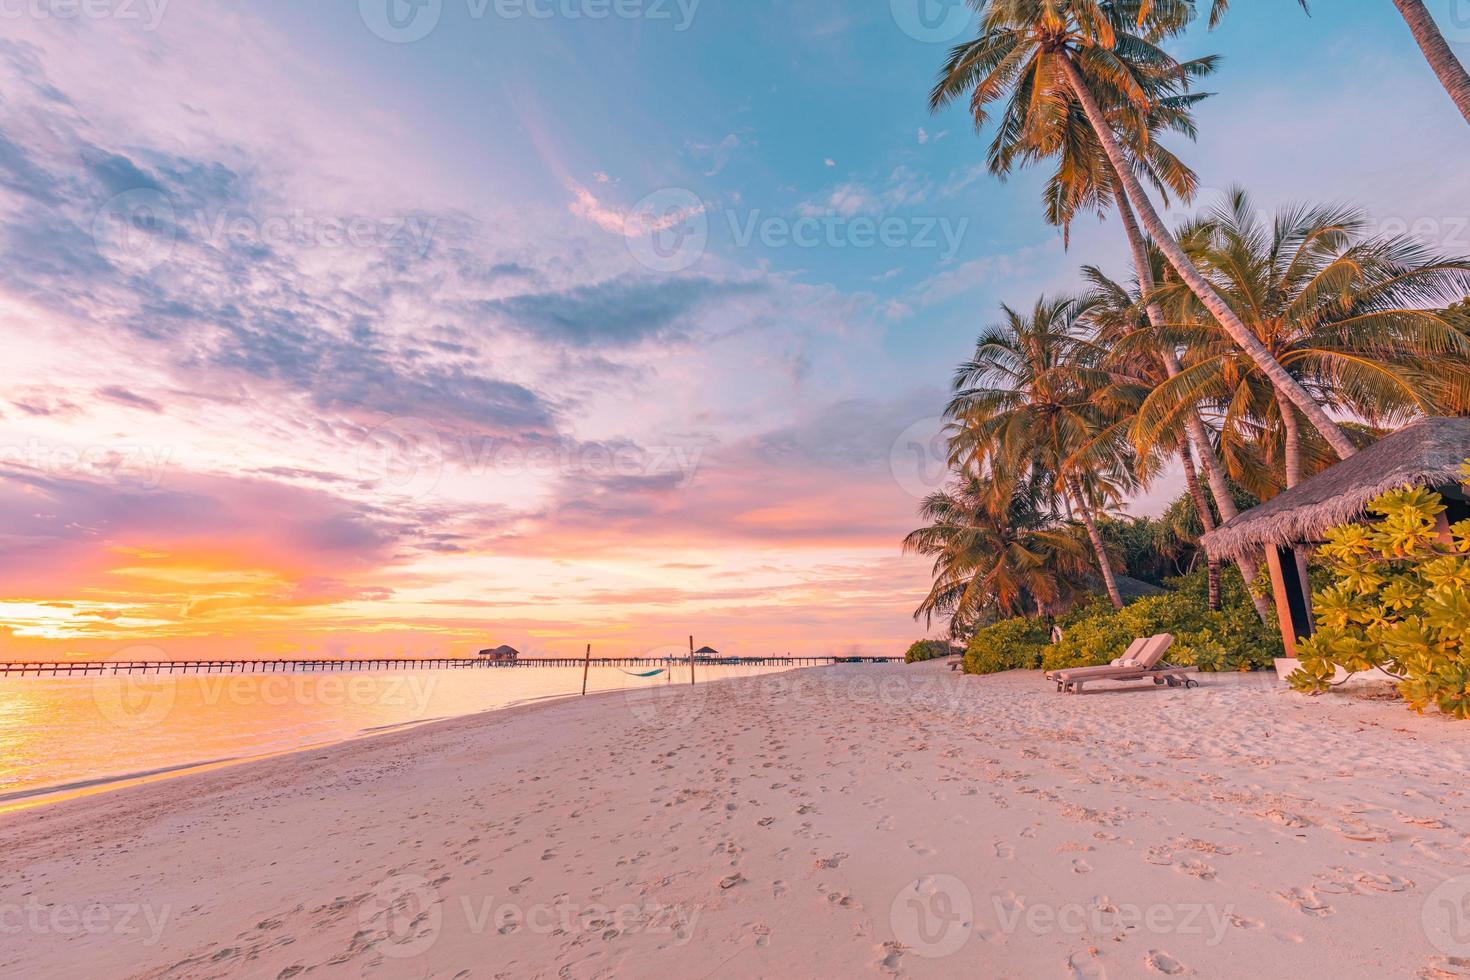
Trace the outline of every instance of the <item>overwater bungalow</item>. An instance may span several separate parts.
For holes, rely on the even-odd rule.
[[[507,645],[502,645],[493,649],[479,651],[478,657],[498,662],[507,662],[512,663],[516,661],[520,654],[516,649]]]

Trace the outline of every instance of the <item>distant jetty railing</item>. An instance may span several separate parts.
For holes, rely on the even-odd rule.
[[[20,662],[0,662],[0,676],[98,676],[140,674],[237,674],[349,672],[448,669],[504,669],[550,667],[582,667],[590,661],[582,657],[552,658],[520,658],[512,660],[473,658],[212,660]],[[850,656],[771,656],[765,657],[694,658],[695,666],[814,666],[847,663],[902,663],[902,657]],[[591,658],[590,665],[604,667],[659,666],[669,668],[689,666],[689,658],[649,657]]]

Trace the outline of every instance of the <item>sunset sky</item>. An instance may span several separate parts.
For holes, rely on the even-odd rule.
[[[1084,261],[1127,274],[1117,224],[1083,221],[1068,253],[1040,215],[1037,173],[998,183],[983,172],[983,148],[961,110],[931,118],[924,97],[953,33],[943,19],[917,20],[902,0],[540,0],[430,0],[389,20],[385,0],[228,4],[199,0],[138,0],[99,7],[108,16],[45,16],[45,3],[7,11],[0,43],[0,310],[6,337],[0,377],[0,658],[107,656],[144,644],[166,655],[461,653],[507,641],[526,652],[634,654],[696,638],[730,652],[897,652],[924,631],[909,616],[926,586],[926,562],[902,557],[898,545],[935,474],[919,457],[936,428],[950,371],[1000,304],[1075,287]],[[1386,230],[1412,230],[1450,251],[1470,254],[1470,172],[1464,128],[1389,3],[1321,2],[1308,19],[1288,0],[1237,4],[1222,31],[1192,34],[1178,55],[1225,54],[1195,147],[1176,145],[1212,191],[1243,182],[1266,208],[1301,198],[1360,202]],[[1463,52],[1470,24],[1444,24]]]

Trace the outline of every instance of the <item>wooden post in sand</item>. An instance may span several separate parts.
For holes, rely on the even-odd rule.
[[[692,635],[689,638],[689,651],[690,649],[689,660],[691,685],[695,685],[694,650],[694,639]]]
[[[590,658],[591,644],[589,643],[586,649],[586,655],[584,661],[584,672],[582,688],[582,696],[585,696],[587,692],[588,674],[590,670]]]

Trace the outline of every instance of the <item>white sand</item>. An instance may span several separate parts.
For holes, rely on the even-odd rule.
[[[1059,696],[1034,673],[962,679],[936,666],[851,665],[630,696],[615,694],[452,721],[357,743],[104,794],[0,817],[0,975],[8,977],[439,977],[1054,976],[1357,977],[1470,976],[1470,726],[1346,697],[1301,698],[1264,676],[1204,677],[1204,688]]]

